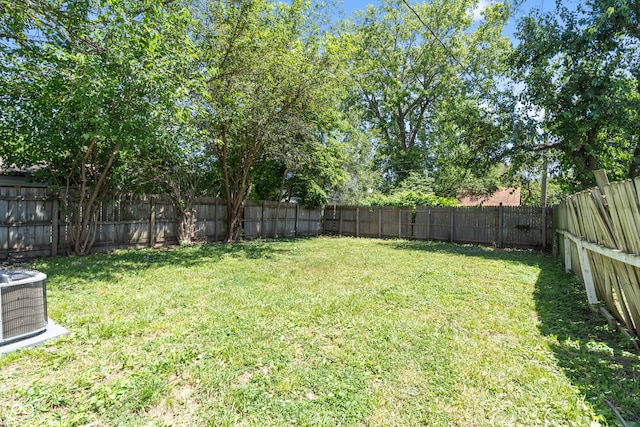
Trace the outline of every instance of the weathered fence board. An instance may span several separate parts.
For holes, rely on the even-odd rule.
[[[339,206],[338,209],[339,228],[338,232],[340,235],[351,236],[358,236],[358,231],[359,223],[358,225],[359,208],[354,206]]]
[[[590,305],[594,305],[603,302],[617,320],[623,324],[628,331],[638,335],[640,328],[640,259],[637,255],[640,251],[640,217],[638,192],[640,188],[640,179],[608,184],[605,173],[599,171],[600,177],[599,182],[602,187],[589,190],[568,197],[557,209],[554,215],[554,220],[558,233],[557,254],[562,257],[567,271],[571,271],[583,280]]]
[[[357,231],[357,235],[363,237],[380,237],[380,232],[379,228],[380,222],[379,216],[380,208],[378,207],[360,207],[358,210],[358,216],[359,230]]]
[[[267,225],[265,219],[263,205],[260,203],[248,202],[244,209],[244,214],[243,233],[246,238],[253,239],[263,237]]]
[[[282,203],[266,201],[262,203],[263,232],[259,237],[292,237],[296,235],[296,204]]]
[[[245,239],[285,237],[306,236],[315,236],[322,234],[322,209],[308,209],[293,203],[279,203],[271,201],[255,202],[249,201],[244,208],[243,235]]]
[[[448,241],[454,241],[452,238],[451,228],[452,218],[452,209],[445,207],[432,207],[430,211],[428,226],[429,232],[429,240]]]
[[[469,207],[456,210],[454,219],[455,231],[455,240],[461,242],[478,244],[490,242],[497,245],[500,230],[499,217],[499,207],[487,207],[483,208]]]
[[[46,188],[0,187],[0,257],[21,254],[28,256],[48,255],[52,246],[51,229],[53,200]]]
[[[297,228],[297,236],[316,236],[322,234],[322,227],[323,209],[307,209],[298,205]]]
[[[340,226],[340,217],[341,209],[338,209],[338,205],[330,205],[325,207],[324,212],[322,228],[323,226],[323,232],[327,234],[340,234],[341,231]]]

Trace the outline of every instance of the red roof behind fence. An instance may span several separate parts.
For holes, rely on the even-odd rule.
[[[497,191],[489,195],[475,195],[468,193],[462,193],[457,197],[460,206],[497,206],[501,205],[506,206],[520,206],[521,200],[521,188],[506,188]]]

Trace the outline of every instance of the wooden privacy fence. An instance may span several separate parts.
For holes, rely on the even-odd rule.
[[[243,230],[243,235],[245,239],[309,236],[316,236],[322,234],[322,209],[307,209],[298,204],[288,203],[281,203],[269,201],[255,202],[250,201],[245,205]]]
[[[57,229],[58,211],[56,198],[46,188],[28,188],[0,187],[0,259],[15,254],[22,254],[28,256],[52,255],[52,228]]]
[[[58,195],[44,188],[0,187],[0,259],[15,256],[54,256],[66,248],[72,232],[72,222],[73,202],[61,202]],[[122,197],[100,203],[95,242],[92,251],[100,251],[125,248],[151,247],[178,243],[178,216],[176,210],[166,197],[147,195]],[[314,236],[322,233],[322,209],[306,209],[296,204],[269,202],[256,203],[248,202],[244,212],[242,237],[249,239],[260,237]],[[226,235],[226,207],[222,198],[198,198],[195,202],[195,239],[202,241],[221,241]]]
[[[388,207],[326,206],[324,214],[324,232],[333,234],[362,237],[401,238],[444,241],[488,245],[495,245],[499,247],[551,249],[553,231],[551,219],[551,208],[531,207],[420,207],[415,210],[402,208]]]
[[[176,210],[168,198],[162,196],[148,195],[129,195],[105,201],[99,206],[97,228],[94,250],[108,250],[120,248],[143,247],[178,243],[178,216]],[[195,240],[219,240],[223,238],[226,229],[223,220],[225,207],[222,201],[216,198],[197,198],[193,206],[195,213]],[[71,214],[73,210],[73,201],[67,205],[63,205],[60,213],[58,246],[65,247],[70,237],[73,226]]]
[[[608,183],[605,173],[598,171],[599,188],[588,190],[569,197],[555,210],[554,219],[559,237],[558,247],[567,271],[572,271],[584,281],[589,303],[595,308],[599,308],[612,324],[618,323],[610,316],[609,311],[631,333],[638,335],[640,327],[640,255],[640,196],[640,179]],[[598,306],[603,302],[609,310]]]
[[[244,211],[242,237],[247,239],[320,235],[324,233],[351,236],[432,240],[491,245],[506,247],[546,249],[550,247],[551,233],[550,209],[527,207],[487,207],[477,208],[421,207],[415,210],[393,207],[328,206],[323,209],[307,209],[297,204],[270,202],[248,202]],[[0,187],[0,259],[15,255],[26,256],[55,255],[66,248],[72,233],[73,202],[60,201],[58,195],[44,188]],[[99,208],[94,251],[173,244],[177,243],[178,217],[176,210],[166,197],[142,195],[138,196],[125,196],[103,202]],[[195,203],[195,239],[203,241],[220,241],[226,234],[226,212],[224,200],[216,198],[198,198]]]

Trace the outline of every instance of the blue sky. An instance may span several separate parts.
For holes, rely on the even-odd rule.
[[[555,6],[555,0],[527,0],[522,2],[522,4],[517,8],[514,18],[513,16],[505,29],[504,35],[511,37],[516,31],[516,25],[519,18],[528,14],[531,9],[538,8],[542,8],[543,11],[551,11]],[[351,15],[356,9],[364,9],[367,4],[378,4],[378,1],[374,0],[342,0],[342,8],[345,12],[347,16]],[[480,0],[480,3],[488,4],[487,0]]]

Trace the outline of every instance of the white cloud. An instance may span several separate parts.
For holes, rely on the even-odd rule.
[[[477,4],[475,6],[470,12],[472,15],[474,22],[482,19],[482,12],[489,6],[494,2],[491,0],[479,0]]]

